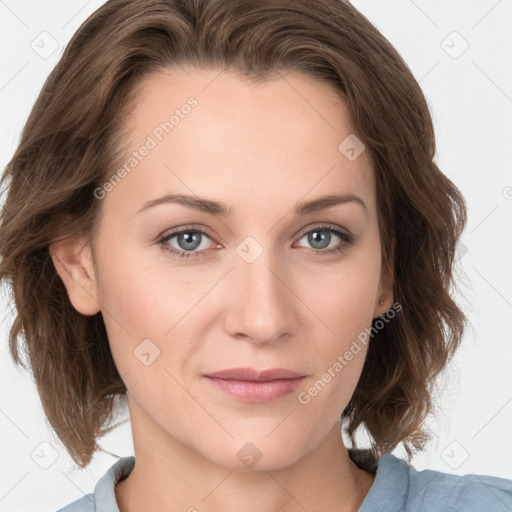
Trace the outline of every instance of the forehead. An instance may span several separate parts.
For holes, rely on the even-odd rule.
[[[127,128],[125,164],[131,154],[145,145],[152,148],[137,163],[122,184],[124,189],[146,199],[158,192],[173,190],[223,199],[230,192],[238,197],[272,200],[287,197],[296,201],[306,196],[348,191],[363,196],[369,207],[374,203],[374,179],[368,151],[364,151],[355,159],[347,158],[344,141],[354,136],[349,113],[338,91],[331,85],[299,72],[282,72],[263,82],[254,82],[227,70],[191,69],[168,69],[147,77],[138,87],[125,122]]]

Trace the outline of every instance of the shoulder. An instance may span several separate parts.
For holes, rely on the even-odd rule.
[[[404,511],[420,511],[435,510],[441,512],[510,512],[512,508],[512,480],[491,476],[474,474],[458,475],[432,470],[418,471],[405,461],[388,454],[386,463],[390,467],[394,467],[398,473],[407,474],[408,486],[404,507]],[[390,460],[391,456],[396,460]]]
[[[115,485],[132,471],[135,464],[135,459],[132,455],[127,457],[123,457],[114,463],[98,481],[94,489],[93,493],[87,494],[66,506],[56,512],[119,512],[115,496]]]
[[[411,510],[416,510],[418,505],[429,508],[436,507],[436,510],[445,510],[449,512],[478,512],[482,511],[491,512],[512,512],[512,480],[492,476],[475,474],[455,475],[432,470],[417,471],[411,470],[411,484],[409,495]]]

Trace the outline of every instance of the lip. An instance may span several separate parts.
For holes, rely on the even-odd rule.
[[[211,383],[215,388],[238,400],[255,403],[267,402],[276,400],[292,393],[297,389],[306,376],[302,374],[283,368],[264,369],[260,370],[248,367],[227,369],[204,375],[207,381]]]
[[[207,374],[206,376],[216,378],[228,380],[253,381],[267,381],[279,379],[292,379],[302,377],[305,375],[283,368],[263,369],[259,370],[255,368],[247,367],[240,367],[238,368],[231,368]]]

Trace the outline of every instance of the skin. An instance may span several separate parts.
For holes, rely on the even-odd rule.
[[[102,312],[114,360],[127,387],[136,463],[132,473],[115,487],[120,512],[173,510],[222,511],[357,511],[376,476],[359,469],[348,457],[337,421],[355,390],[367,351],[367,345],[307,404],[299,403],[297,393],[309,389],[372,321],[392,306],[392,276],[382,264],[377,215],[375,178],[368,150],[351,162],[337,147],[352,131],[347,110],[334,88],[299,72],[282,73],[273,80],[256,85],[230,73],[209,69],[168,69],[147,79],[126,121],[130,133],[126,140],[127,157],[142,144],[155,128],[192,95],[199,103],[133,170],[102,199],[99,229],[93,248],[71,239],[50,245],[50,252],[74,307],[85,316]],[[291,369],[307,375],[297,392],[267,403],[244,403],[219,391],[203,378],[202,374],[238,366]],[[170,255],[157,243],[159,236],[190,224],[206,232],[195,252],[206,256],[186,259]],[[227,218],[168,203],[136,213],[146,202],[168,193],[189,194],[223,202],[233,210]],[[336,192],[351,192],[364,200],[366,210],[353,201],[301,216],[293,215],[294,205]],[[344,243],[336,234],[320,246],[306,236],[327,223],[356,236],[353,244],[324,256],[321,252]],[[146,337],[160,349],[160,355],[147,367],[133,353]],[[248,235],[257,241],[263,252],[250,264],[236,252]],[[236,454],[250,442],[262,457],[250,468]],[[167,247],[186,252],[177,236],[166,242]]]

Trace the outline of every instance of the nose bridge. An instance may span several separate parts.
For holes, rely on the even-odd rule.
[[[294,309],[293,293],[289,290],[290,285],[282,258],[268,244],[265,248],[253,238],[248,236],[236,249],[237,253],[231,278],[235,280],[233,303],[229,325],[231,334],[244,334],[259,343],[268,342],[294,330]]]

